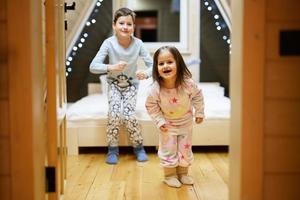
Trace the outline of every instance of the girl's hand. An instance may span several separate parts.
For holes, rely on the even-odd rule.
[[[113,65],[109,65],[108,67],[108,71],[123,71],[127,66],[127,62],[123,61],[119,61],[117,64]]]
[[[162,132],[167,132],[168,130],[165,125],[163,125],[159,127]]]
[[[203,122],[203,118],[200,117],[196,117],[195,120],[196,123],[199,124]]]
[[[148,78],[147,74],[143,71],[142,70],[138,70],[136,73],[136,76],[138,80],[148,79],[146,78]]]

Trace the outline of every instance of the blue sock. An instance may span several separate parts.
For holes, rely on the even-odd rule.
[[[108,150],[106,161],[106,163],[111,164],[116,164],[118,163],[119,149],[116,145],[116,147],[110,147],[109,145]]]
[[[147,161],[148,159],[145,151],[143,146],[141,145],[137,145],[139,146],[134,147],[134,152],[136,156],[137,160],[137,161],[142,162]]]

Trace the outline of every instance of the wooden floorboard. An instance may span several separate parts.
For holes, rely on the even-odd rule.
[[[163,183],[163,171],[159,164],[159,159],[156,152],[148,153],[149,161],[142,163],[137,162],[131,152],[124,153],[120,155],[120,162],[116,165],[107,165],[105,162],[105,152],[88,154],[81,154],[77,156],[69,156],[67,164],[67,181],[65,193],[62,198],[66,200],[143,200],[228,200],[228,187],[229,171],[228,152],[210,152],[194,152],[195,160],[190,170],[190,175],[192,175],[195,181],[194,186],[183,186],[180,188],[171,188]]]

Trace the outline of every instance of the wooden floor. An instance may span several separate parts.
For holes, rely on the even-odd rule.
[[[105,153],[81,154],[78,156],[68,156],[67,178],[67,182],[63,199],[66,200],[115,200],[182,200],[228,200],[228,180],[229,168],[228,153],[224,152],[194,152],[195,161],[190,169],[190,175],[194,177],[195,182],[194,186],[183,186],[179,189],[167,187],[162,181],[163,177],[162,169],[159,165],[159,159],[153,150],[152,153],[148,153],[149,161],[144,163],[140,163],[136,162],[135,158],[131,152],[124,153],[120,155],[120,162],[116,165],[109,165],[105,164]]]

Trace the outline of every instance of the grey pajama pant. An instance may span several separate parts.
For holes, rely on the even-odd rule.
[[[107,137],[108,146],[118,146],[119,140],[120,124],[124,123],[129,135],[128,135],[133,147],[140,145],[144,142],[141,133],[141,129],[139,124],[135,116],[135,111],[137,98],[137,94],[138,88],[133,85],[126,87],[119,87],[118,85],[111,83],[113,84],[108,84],[108,103],[109,107],[108,114]]]

